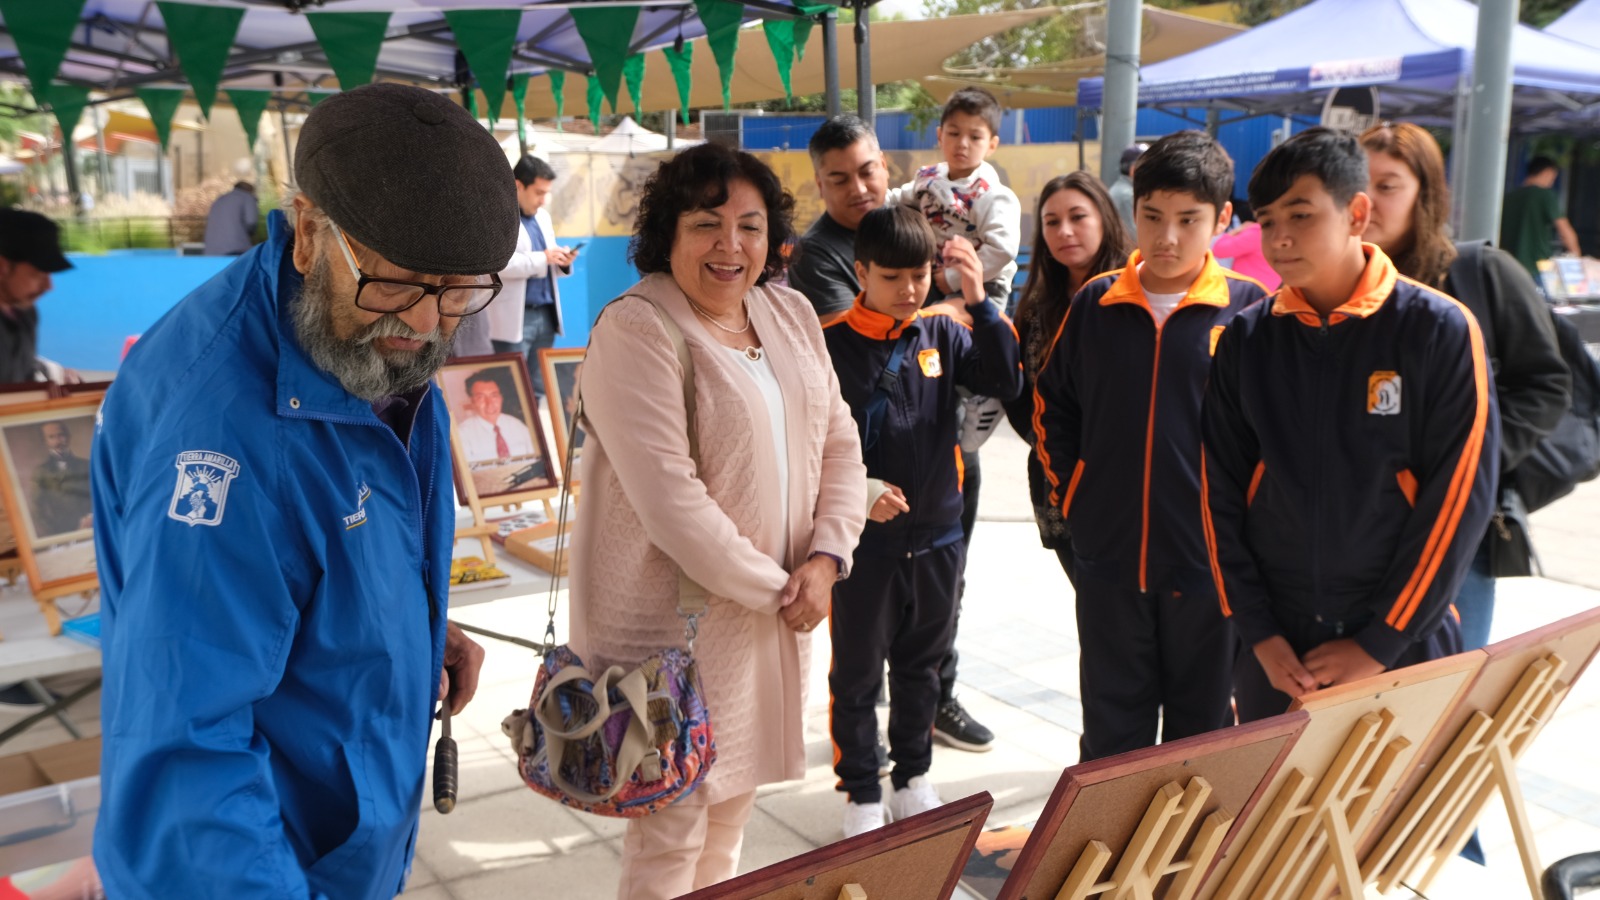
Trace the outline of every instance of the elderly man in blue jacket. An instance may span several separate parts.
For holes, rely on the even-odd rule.
[[[510,171],[492,137],[440,94],[384,83],[336,95],[314,109],[300,133],[290,214],[272,213],[269,238],[179,303],[133,348],[103,407],[92,459],[97,549],[104,600],[103,796],[93,855],[109,896],[124,898],[381,898],[402,890],[417,832],[431,717],[439,698],[459,712],[475,690],[483,650],[445,621],[453,523],[446,405],[430,385],[460,320],[488,305],[516,242],[517,209]]]

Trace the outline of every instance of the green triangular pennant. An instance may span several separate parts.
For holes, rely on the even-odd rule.
[[[313,108],[329,97],[333,96],[338,91],[314,90],[306,91],[309,107]]]
[[[711,48],[718,67],[725,111],[731,109],[730,98],[731,79],[734,73],[739,30],[743,16],[743,4],[726,0],[694,0],[700,18],[706,30],[707,41]]]
[[[389,12],[354,13],[334,12],[308,12],[306,17],[343,91],[372,82],[378,57],[390,16]]]
[[[556,115],[556,124],[558,132],[562,131],[562,120],[564,112],[564,90],[567,73],[562,70],[550,69],[548,73]]]
[[[273,95],[271,91],[257,90],[230,89],[225,92],[233,104],[247,137],[248,145],[253,152],[257,137],[259,121]]]
[[[0,14],[4,20],[5,27],[15,44],[36,97],[42,92],[48,94],[71,40],[71,36],[87,0],[55,0],[49,3],[38,0],[0,0]]]
[[[526,73],[512,75],[510,88],[516,110],[517,127],[520,142],[526,145],[526,121],[524,109],[526,100],[527,88],[530,75]]]
[[[178,107],[185,95],[185,90],[174,88],[156,88],[140,87],[135,89],[135,93],[144,104],[150,115],[151,121],[157,133],[161,148],[164,153],[168,145],[172,120]]]
[[[793,20],[782,20],[768,19],[763,21],[763,30],[785,91],[786,99],[792,101],[791,72],[795,57],[795,24]]]
[[[803,18],[794,20],[794,44],[797,60],[803,61],[805,49],[811,32],[816,22],[815,17],[829,9],[833,8],[831,4],[810,5],[802,4],[797,7]]]
[[[615,109],[617,92],[625,61],[630,56],[632,39],[640,9],[632,6],[595,9],[570,9],[570,15],[588,52],[593,68],[606,97]]]
[[[597,77],[589,76],[587,80],[587,101],[590,117],[597,135],[599,134],[602,114],[603,89]]]
[[[204,116],[208,119],[227,60],[245,9],[216,6],[201,6],[157,0],[172,49],[178,57],[179,64],[193,91]]]
[[[681,52],[674,51],[671,47],[663,48],[663,53],[667,60],[676,85],[680,101],[680,114],[684,125],[690,124],[689,109],[689,99],[692,86],[691,67],[694,43],[685,43]]]
[[[446,10],[444,16],[455,38],[456,44],[466,58],[472,73],[485,94],[489,122],[491,126],[502,106],[508,70],[522,15],[521,9],[498,9],[494,10]]]
[[[636,117],[642,114],[642,84],[645,76],[646,60],[644,54],[635,54],[626,60],[623,67],[623,76],[633,107],[633,115]]]
[[[35,95],[36,101],[48,102],[60,126],[64,146],[70,145],[73,132],[81,117],[82,111],[88,105],[89,89],[83,87],[63,85],[50,85],[46,98],[39,98],[36,91]]]

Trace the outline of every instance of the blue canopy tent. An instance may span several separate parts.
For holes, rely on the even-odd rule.
[[[1296,11],[1201,50],[1142,69],[1138,95],[1141,106],[1202,107],[1235,113],[1234,118],[1314,112],[1332,88],[1373,86],[1379,90],[1382,115],[1433,124],[1459,123],[1458,98],[1470,87],[1478,7],[1466,0],[1319,0]],[[1600,122],[1600,50],[1520,25],[1513,37],[1513,133],[1571,130],[1587,121]],[[1104,79],[1088,77],[1079,82],[1080,107],[1099,108],[1103,100]]]

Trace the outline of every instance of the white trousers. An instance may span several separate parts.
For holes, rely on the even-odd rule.
[[[656,814],[629,821],[623,843],[618,900],[669,900],[735,876],[745,827],[753,811],[755,791],[708,805],[699,791]]]

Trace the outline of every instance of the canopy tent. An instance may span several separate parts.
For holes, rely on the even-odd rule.
[[[1546,33],[1590,46],[1600,48],[1600,0],[1582,0],[1562,16],[1551,23],[1544,29]]]
[[[496,114],[514,118],[517,106],[506,83],[517,76],[550,74],[600,77],[607,95],[616,93],[628,59],[708,35],[703,15],[713,23],[713,55],[731,57],[732,44],[742,33],[747,43],[772,44],[767,65],[776,72],[775,58],[794,55],[809,29],[792,26],[799,19],[808,24],[833,8],[819,0],[643,0],[636,3],[505,0],[325,0],[223,0],[210,2],[111,0],[0,0],[0,77],[35,80],[42,71],[57,84],[110,94],[93,102],[126,97],[139,88],[190,86],[207,108],[217,88],[271,90],[281,102],[309,107],[325,93],[377,78],[448,90],[470,84],[484,90]],[[49,57],[53,34],[41,41],[41,29],[69,28],[59,38],[66,48],[57,70],[29,63]],[[739,23],[762,18],[790,43],[739,30]],[[218,62],[213,71],[197,73],[208,56]]]
[[[1448,124],[1455,119],[1457,99],[1470,83],[1476,34],[1477,7],[1466,0],[1320,0],[1211,47],[1141,69],[1140,105],[1206,106],[1240,111],[1247,115],[1284,114],[1314,110],[1332,88],[1377,86],[1383,115]],[[1513,36],[1514,131],[1523,133],[1568,128],[1600,108],[1600,51],[1519,25]],[[1103,101],[1104,78],[1084,78],[1079,84],[1080,105],[1097,109]],[[1358,48],[1359,58],[1344,48]]]
[[[915,21],[878,21],[869,23],[873,82],[880,84],[922,77],[941,68],[945,60],[984,37],[1061,14],[1058,9],[1045,8]],[[768,49],[754,41],[744,41],[735,56],[730,102],[745,103],[784,97],[784,90]],[[646,55],[640,107],[635,110],[630,99],[619,93],[616,111],[652,112],[679,108],[680,101],[667,60],[660,53]],[[692,86],[687,106],[692,110],[720,105],[716,63],[697,41],[691,57]],[[813,45],[791,70],[791,87],[794,95],[821,93],[826,86],[822,53]],[[554,116],[555,102],[549,94],[529,92],[526,113],[533,118]],[[566,110],[583,109],[586,88],[582,80],[568,79],[563,98]],[[840,64],[839,85],[845,89],[857,87],[854,65]],[[846,38],[846,28],[840,28],[841,44]]]
[[[1007,108],[1029,108],[1078,105],[1077,84],[1081,78],[1103,73],[1105,65],[1104,45],[1105,15],[1086,16],[1085,26],[1089,36],[1102,50],[1096,54],[1044,65],[1021,68],[946,68],[941,75],[924,76],[921,80],[924,87],[941,102],[963,87],[981,87],[994,93]],[[1144,7],[1142,21],[1140,55],[1144,63],[1164,61],[1222,41],[1244,31],[1245,27],[1154,7]]]

